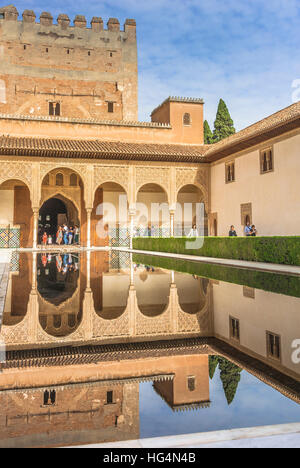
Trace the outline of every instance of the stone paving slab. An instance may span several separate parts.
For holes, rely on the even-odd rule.
[[[236,429],[203,433],[154,438],[120,442],[84,446],[83,448],[141,448],[145,448],[149,449],[154,448],[170,449],[175,448],[253,448],[300,448],[300,423],[258,427],[254,428]]]

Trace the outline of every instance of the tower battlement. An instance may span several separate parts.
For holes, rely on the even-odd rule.
[[[103,31],[119,32],[123,32],[135,38],[136,28],[136,21],[133,19],[127,19],[123,26],[123,30],[120,29],[120,21],[116,18],[110,18],[107,23],[107,28],[104,28],[104,23],[102,17],[93,17],[90,23],[90,27],[87,26],[87,21],[85,15],[76,15],[71,25],[71,20],[67,14],[60,14],[57,18],[57,23],[55,24],[52,14],[49,12],[42,12],[38,23],[35,11],[26,9],[22,14],[22,20],[19,20],[19,13],[16,7],[11,5],[0,8],[0,26],[2,21],[13,21],[19,24],[29,24],[27,23],[38,25],[45,27],[52,27],[57,30],[61,29],[65,31],[67,28],[76,29],[87,29],[99,33]]]
[[[9,5],[0,9],[0,113],[40,116],[58,116],[75,118],[137,121],[137,85],[138,79],[137,58],[136,23],[134,19],[127,19],[121,31],[119,19],[110,18],[105,28],[102,17],[94,16],[88,25],[86,17],[82,15],[76,15],[72,22],[67,14],[59,14],[55,24],[52,14],[48,12],[42,12],[38,21],[34,10],[25,9],[19,21],[19,13],[15,6]]]

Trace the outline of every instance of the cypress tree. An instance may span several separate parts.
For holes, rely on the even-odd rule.
[[[209,375],[211,380],[213,379],[215,372],[219,362],[219,357],[217,356],[209,356]]]
[[[217,112],[216,119],[214,124],[213,141],[215,143],[235,133],[234,124],[227,107],[224,101],[220,99]]]
[[[209,124],[206,119],[204,122],[204,143],[207,144],[211,144],[213,141],[213,134],[210,128]]]
[[[224,391],[228,404],[229,405],[232,403],[235,397],[239,383],[240,382],[242,369],[227,360],[223,358],[219,358],[220,377],[222,382]]]

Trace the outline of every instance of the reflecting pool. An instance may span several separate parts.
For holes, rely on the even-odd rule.
[[[116,251],[73,253],[22,253],[14,255],[8,277],[7,292],[1,326],[0,337],[6,348],[6,358],[1,365],[0,380],[0,447],[40,447],[89,444],[197,432],[295,422],[300,422],[300,353],[297,349],[297,342],[300,338],[300,277],[279,275],[136,255]]]

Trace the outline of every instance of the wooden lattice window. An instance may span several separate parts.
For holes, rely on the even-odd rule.
[[[274,169],[273,152],[273,148],[269,148],[262,150],[260,153],[260,165],[261,173],[264,174],[262,173],[272,172]]]
[[[226,183],[234,182],[235,180],[235,164],[234,162],[230,162],[225,165],[225,177]]]
[[[230,322],[230,338],[232,338],[239,341],[240,339],[240,324],[239,320],[232,317],[229,318]]]
[[[70,186],[77,186],[77,175],[73,173],[72,173],[70,177]]]
[[[270,332],[266,332],[267,342],[267,356],[277,360],[281,360],[281,340],[279,335],[274,334]]]
[[[108,391],[107,393],[106,404],[113,404],[113,391]]]

